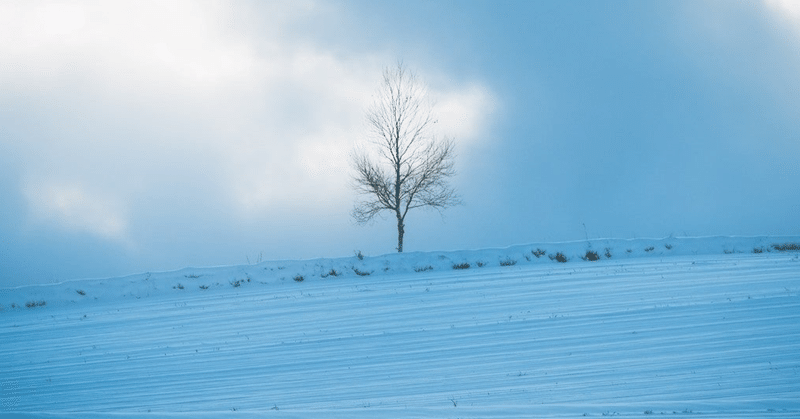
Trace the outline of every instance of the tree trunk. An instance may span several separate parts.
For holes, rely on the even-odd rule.
[[[400,215],[398,212],[397,217],[398,225],[397,223],[398,235],[398,242],[397,251],[400,253],[404,252],[403,251],[403,246],[404,226],[403,219]]]
[[[395,196],[394,196],[396,207],[396,212],[398,232],[398,245],[397,249],[399,254],[403,252],[404,220],[404,215],[401,214],[402,201],[401,200],[401,172],[402,162],[400,159],[400,143],[399,132],[394,143],[395,149],[395,156],[398,156],[398,160],[395,163],[395,185]]]

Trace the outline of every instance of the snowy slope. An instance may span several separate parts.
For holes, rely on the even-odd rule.
[[[268,262],[249,266],[197,269],[0,290],[0,417],[217,417],[221,415],[286,418],[325,417],[575,417],[590,416],[651,417],[655,415],[713,417],[800,417],[800,252],[779,245],[800,242],[799,237],[618,240],[529,245],[489,250],[395,255],[327,260]],[[588,250],[598,252],[598,261],[582,260]],[[569,259],[565,264],[554,260],[557,252]],[[452,269],[468,262],[469,269]]]

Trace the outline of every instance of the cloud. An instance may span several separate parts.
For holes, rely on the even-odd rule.
[[[487,87],[479,84],[471,84],[460,89],[438,93],[441,98],[436,105],[436,112],[439,118],[439,130],[446,135],[455,137],[460,142],[468,144],[479,139],[497,106],[497,102]]]
[[[125,207],[113,198],[100,193],[88,190],[82,185],[74,183],[37,183],[33,182],[25,185],[23,189],[30,211],[39,222],[54,222],[58,227],[77,232],[86,232],[101,238],[118,242],[126,242],[128,238],[128,224]]]
[[[777,14],[789,21],[790,21],[800,29],[800,3],[795,0],[764,0],[764,3]]]

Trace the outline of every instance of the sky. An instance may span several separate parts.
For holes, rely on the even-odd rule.
[[[364,114],[380,84],[382,69],[400,61],[426,83],[438,121],[436,134],[455,138],[457,176],[451,179],[464,204],[442,212],[417,210],[406,217],[405,251],[473,249],[546,241],[680,236],[800,234],[800,3],[792,1],[507,1],[270,1],[192,2],[0,1],[0,287],[205,266],[234,265],[270,260],[386,254],[396,249],[396,226],[391,215],[359,227],[349,214],[358,197],[352,187],[351,151],[369,140]]]

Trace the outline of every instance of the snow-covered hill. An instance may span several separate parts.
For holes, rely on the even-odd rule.
[[[712,238],[605,240],[527,245],[501,249],[272,262],[236,267],[201,268],[117,278],[0,289],[0,417],[217,417],[224,413],[247,417],[432,417],[649,417],[653,415],[713,417],[800,417],[800,237]]]

